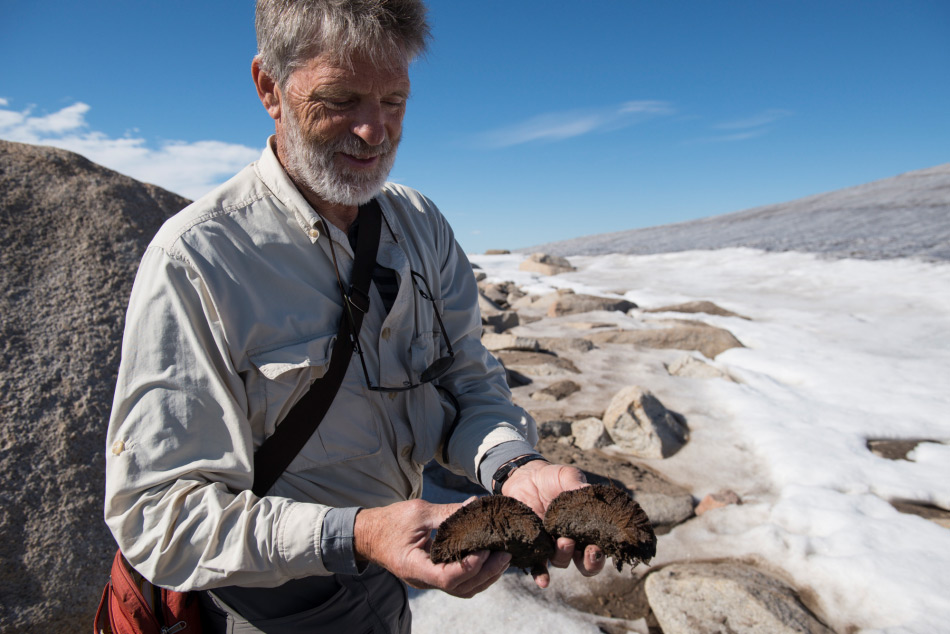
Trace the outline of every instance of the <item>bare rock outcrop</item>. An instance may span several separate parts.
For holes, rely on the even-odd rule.
[[[631,330],[616,330],[597,332],[584,336],[595,344],[612,343],[633,344],[649,348],[695,350],[712,359],[722,352],[733,348],[744,347],[740,341],[727,330],[696,322],[678,323],[668,327]]]
[[[645,588],[650,607],[664,634],[718,634],[725,632],[740,634],[834,634],[831,630],[819,621],[802,603],[795,591],[785,583],[748,565],[734,562],[717,563],[675,563],[650,573],[646,579]]]
[[[732,317],[736,317],[747,320],[751,319],[723,308],[710,301],[702,300],[654,308],[643,309],[643,312],[651,313],[668,312],[691,313],[702,313],[712,315]]]
[[[536,253],[531,255],[519,265],[519,270],[539,273],[543,275],[551,276],[574,271],[575,267],[564,257],[550,255],[542,253]]]
[[[0,631],[75,632],[90,622],[107,577],[116,546],[103,521],[102,502],[106,426],[113,397],[125,311],[135,272],[145,247],[164,220],[189,202],[184,198],[104,168],[65,150],[0,141],[0,341],[0,535]]]

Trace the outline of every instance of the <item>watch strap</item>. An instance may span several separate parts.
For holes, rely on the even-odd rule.
[[[501,495],[503,486],[515,469],[529,462],[536,460],[545,460],[544,457],[538,454],[529,454],[514,459],[502,465],[494,474],[493,478],[492,495]]]

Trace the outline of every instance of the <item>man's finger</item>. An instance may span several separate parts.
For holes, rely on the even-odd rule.
[[[584,551],[576,550],[573,555],[573,560],[575,565],[582,575],[589,577],[599,574],[602,570],[606,562],[606,558],[600,548],[594,545],[588,545]]]
[[[505,552],[492,552],[477,575],[465,581],[448,591],[453,595],[462,598],[470,598],[488,588],[499,579],[509,567],[512,556]]]
[[[550,560],[551,565],[558,568],[567,568],[570,564],[573,558],[575,547],[575,542],[571,539],[562,537],[557,539],[555,552]]]

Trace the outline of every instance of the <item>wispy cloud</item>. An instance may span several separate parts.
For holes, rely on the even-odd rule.
[[[34,115],[32,106],[20,111],[10,109],[8,100],[0,97],[0,138],[25,143],[54,146],[76,152],[97,163],[142,181],[152,183],[191,198],[197,198],[260,156],[260,149],[237,144],[209,140],[195,142],[163,141],[156,150],[149,147],[145,139],[134,136],[113,138],[100,131],[90,130],[85,118],[90,109],[88,104],[77,102],[54,113]]]
[[[793,115],[793,111],[782,109],[770,109],[742,118],[721,122],[711,126],[712,130],[727,132],[694,139],[687,143],[721,143],[738,142],[761,137],[772,131],[772,124],[786,117]]]
[[[566,111],[542,114],[513,125],[484,132],[478,136],[479,145],[495,148],[507,147],[531,142],[542,141],[553,142],[597,132],[611,131],[624,128],[654,117],[674,114],[674,109],[669,103],[661,101],[632,101],[606,108]]]
[[[791,111],[783,109],[769,109],[765,111],[745,118],[723,122],[715,125],[714,128],[718,129],[727,130],[757,128],[761,128],[781,119],[793,114]]]

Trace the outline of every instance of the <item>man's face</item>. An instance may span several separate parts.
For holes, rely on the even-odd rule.
[[[319,56],[292,73],[286,86],[280,120],[277,127],[280,156],[290,174],[319,198],[333,204],[358,205],[366,202],[378,193],[394,163],[410,87],[407,67],[380,68],[360,59],[355,60],[351,68],[335,62],[327,56]]]

